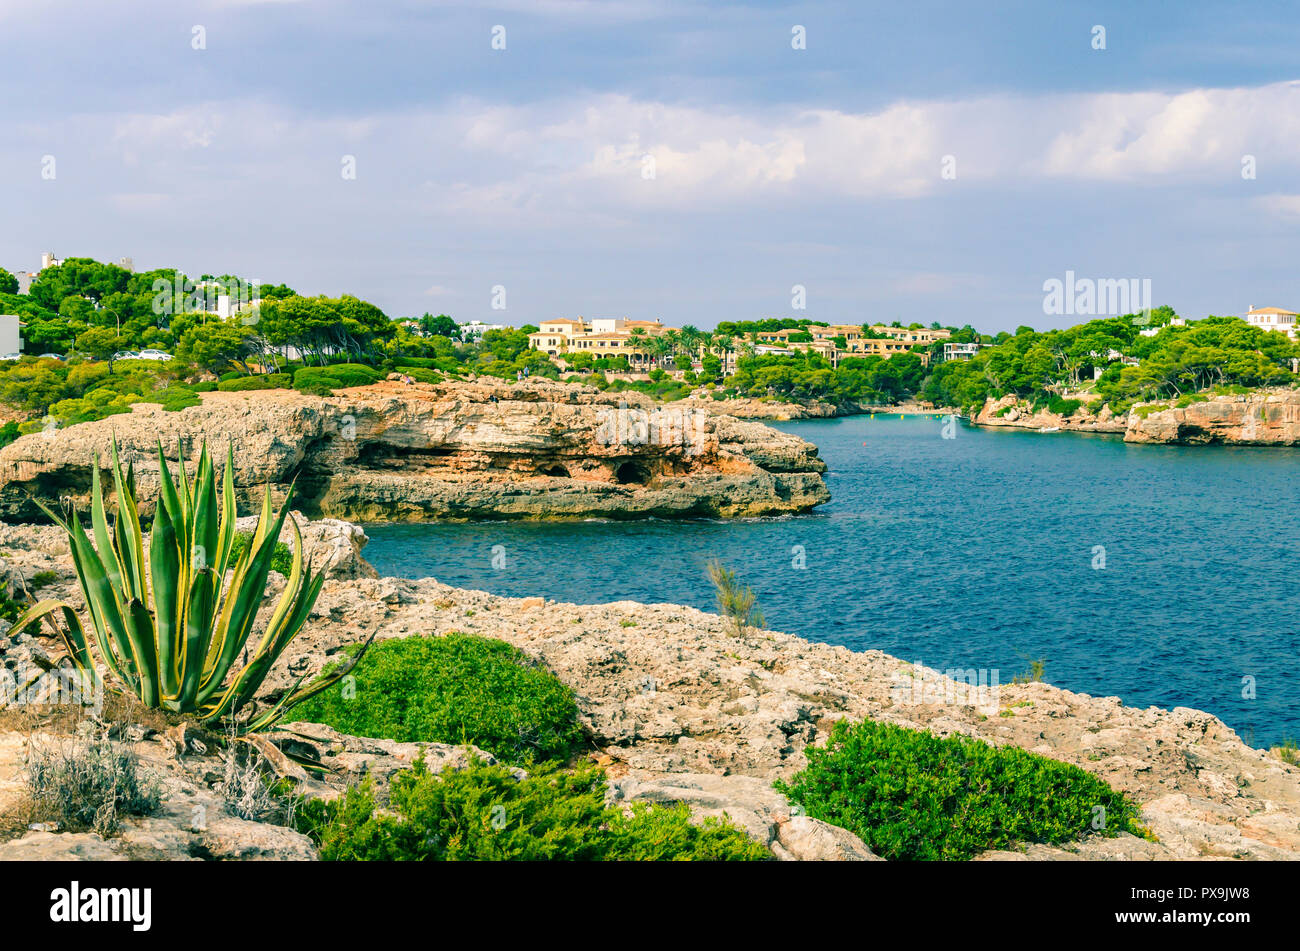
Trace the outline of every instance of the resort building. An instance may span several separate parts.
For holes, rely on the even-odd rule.
[[[955,360],[968,360],[975,356],[980,349],[990,346],[992,344],[972,343],[944,343],[942,361]]]
[[[462,339],[469,340],[477,338],[489,331],[499,331],[507,329],[505,325],[499,324],[489,324],[480,320],[473,320],[459,325]]]
[[[555,357],[577,352],[590,352],[595,356],[627,356],[631,365],[643,367],[649,366],[653,360],[643,347],[647,338],[657,336],[669,330],[658,320],[631,320],[624,318],[593,318],[589,323],[580,316],[576,319],[558,318],[539,322],[538,331],[529,335],[529,346]]]
[[[854,355],[866,356],[873,355],[885,357],[889,357],[897,353],[909,352],[913,346],[917,346],[918,344],[897,339],[863,338],[849,343],[848,352]]]
[[[870,328],[874,333],[891,337],[897,340],[906,341],[912,344],[928,344],[951,337],[951,331],[944,329],[908,328],[887,326],[878,324]]]
[[[934,330],[874,327],[880,336],[867,337],[861,325],[812,325],[751,333],[735,339],[735,344],[725,352],[701,344],[692,355],[692,363],[697,371],[710,353],[720,359],[725,376],[735,372],[739,358],[748,346],[753,346],[755,354],[787,355],[799,352],[811,352],[823,356],[834,368],[847,356],[879,356],[885,358],[925,346],[950,335],[948,330]],[[659,320],[635,320],[613,317],[579,318],[556,318],[539,322],[537,331],[529,335],[529,347],[561,359],[567,354],[586,352],[598,358],[604,356],[626,356],[633,369],[642,370],[661,365],[670,370],[671,356],[664,354],[662,347],[648,345],[650,339],[677,330],[666,326]],[[930,361],[929,353],[920,348],[916,351],[926,366]]]
[[[1248,310],[1243,319],[1249,324],[1263,330],[1284,332],[1294,339],[1296,335],[1296,323],[1297,313],[1288,311],[1275,307],[1256,308],[1252,306]]]

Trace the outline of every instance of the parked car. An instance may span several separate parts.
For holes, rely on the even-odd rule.
[[[160,350],[151,348],[140,351],[139,355],[139,359],[161,361],[169,361],[174,359],[172,355]]]
[[[65,358],[61,355],[53,353],[44,353],[39,355],[39,359],[52,359],[60,361],[63,361]]]
[[[21,358],[21,354],[16,352],[0,355],[0,361],[15,361]]]
[[[121,360],[140,359],[140,354],[133,351],[120,351],[113,354],[111,360]]]

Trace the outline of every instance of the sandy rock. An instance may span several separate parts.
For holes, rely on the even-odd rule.
[[[1247,394],[1221,394],[1179,409],[1170,402],[1168,407],[1148,410],[1145,416],[1133,410],[1115,416],[1107,405],[1094,415],[1083,406],[1067,418],[1042,410],[1032,413],[1027,405],[1013,396],[987,400],[972,421],[975,425],[1032,429],[1056,427],[1062,430],[1121,434],[1126,442],[1189,445],[1223,444],[1227,445],[1300,446],[1300,391],[1287,388],[1270,388]]]
[[[795,815],[779,826],[778,841],[773,848],[779,858],[802,861],[884,861],[873,853],[860,838],[847,830],[807,816]]]
[[[392,740],[350,736],[318,723],[297,722],[286,724],[266,735],[266,742],[285,752],[319,764],[329,772],[324,780],[315,777],[299,785],[300,792],[320,799],[334,799],[349,787],[369,778],[373,781],[376,800],[381,803],[387,802],[388,783],[394,773],[411,768],[417,759],[422,759],[430,772],[437,773],[447,769],[460,770],[478,760],[490,765],[498,762],[491,754],[474,746],[433,743],[405,743]],[[526,775],[523,770],[512,768],[518,779]]]
[[[270,484],[278,501],[296,479],[296,504],[314,516],[375,520],[500,517],[748,516],[803,511],[828,500],[823,464],[811,443],[763,425],[681,407],[660,407],[641,393],[606,394],[591,388],[533,380],[517,385],[483,380],[432,385],[386,381],[323,399],[286,390],[202,393],[202,405],[169,414],[154,404],[137,404],[132,413],[62,429],[55,435],[31,434],[0,450],[0,516],[12,521],[39,518],[28,491],[55,484],[59,495],[84,504],[91,483],[90,462],[96,452],[106,460],[114,436],[124,456],[135,462],[143,510],[147,512],[158,483],[157,441],[168,447],[205,440],[219,450],[236,441],[234,484],[244,512],[255,512],[265,485]]]
[[[120,861],[127,858],[109,842],[94,833],[56,833],[33,831],[16,840],[0,843],[0,861]]]

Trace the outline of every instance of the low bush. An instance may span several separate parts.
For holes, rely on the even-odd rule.
[[[293,551],[286,543],[277,541],[271,558],[271,569],[286,577],[290,576],[293,560]],[[252,534],[247,532],[237,532],[232,544],[230,565],[234,565],[244,553],[252,539]]]
[[[201,401],[193,388],[182,386],[172,386],[153,393],[141,399],[140,402],[161,404],[164,411],[173,412],[192,406],[200,405]]]
[[[1048,408],[1051,413],[1064,417],[1068,417],[1074,414],[1082,404],[1082,401],[1078,399],[1065,399],[1054,395],[1047,403]]]
[[[577,723],[577,706],[572,691],[544,668],[533,664],[521,651],[502,641],[455,633],[440,638],[414,637],[390,640],[373,645],[347,679],[288,711],[287,719],[321,722],[349,734],[411,742],[470,743],[506,761],[526,764],[568,758],[579,746],[583,735]]]
[[[435,383],[440,382],[443,378],[442,374],[434,370],[425,368],[401,365],[396,367],[396,372],[405,374],[422,383]]]
[[[776,788],[804,807],[808,815],[855,832],[877,854],[888,859],[967,859],[982,851],[1008,847],[1017,842],[1059,844],[1093,834],[1115,835],[1123,831],[1144,835],[1135,806],[1101,780],[1079,768],[1012,747],[998,747],[964,736],[937,737],[929,733],[871,720],[851,725],[843,720],[835,725],[825,747],[807,750],[808,766],[788,783],[777,781]]]
[[[394,775],[390,789],[391,809],[380,814],[368,783],[331,802],[311,801],[298,804],[294,823],[317,843],[323,860],[706,860],[764,860],[772,856],[731,822],[714,817],[693,825],[687,807],[635,804],[630,815],[605,804],[605,778],[599,770],[590,765],[571,771],[544,765],[519,780],[509,768],[477,761],[464,769],[431,774],[421,759],[413,769]]]
[[[338,389],[372,384],[379,379],[381,373],[373,368],[360,364],[350,364],[346,363],[322,367],[304,367],[295,371],[293,378],[293,387],[302,392],[320,394]]]
[[[267,374],[265,375],[242,376],[235,379],[225,380],[219,383],[217,388],[222,391],[242,391],[293,388],[293,379],[287,374]]]

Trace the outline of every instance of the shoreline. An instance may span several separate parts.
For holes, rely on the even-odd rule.
[[[504,640],[537,659],[574,690],[593,751],[614,782],[668,795],[683,786],[708,787],[711,801],[740,814],[751,808],[754,792],[803,768],[806,748],[822,741],[837,719],[873,719],[945,735],[964,734],[998,745],[1016,746],[1084,768],[1135,799],[1158,843],[1126,835],[1059,848],[1034,846],[982,858],[1235,858],[1300,859],[1300,769],[1268,751],[1251,748],[1216,716],[1188,708],[1129,707],[1115,697],[1096,697],[1038,682],[999,684],[993,692],[876,650],[855,651],[782,632],[749,629],[740,638],[730,634],[722,617],[687,606],[618,601],[583,606],[532,596],[507,597],[444,585],[433,578],[414,580],[378,576],[362,555],[367,538],[358,526],[342,522],[310,522],[306,533],[313,550],[325,552],[330,575],[287,669],[278,666],[265,686],[271,692],[324,667],[341,647],[374,634],[377,640],[456,631]],[[53,570],[59,578],[45,595],[80,601],[68,558],[56,529],[0,524],[0,547],[10,554],[8,568],[28,576]]]

